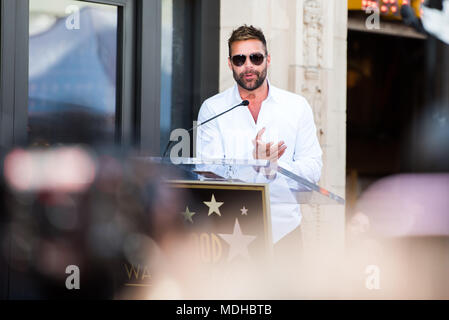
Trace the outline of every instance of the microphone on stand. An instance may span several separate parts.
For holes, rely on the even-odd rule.
[[[242,102],[235,106],[213,117],[193,127],[188,130],[189,133],[195,129],[196,129],[201,126],[231,111],[240,106],[247,106],[249,105],[249,101],[247,100],[243,100]],[[163,154],[163,158],[167,157],[166,156],[166,154],[171,144],[176,141],[169,140],[169,141],[167,144]]]

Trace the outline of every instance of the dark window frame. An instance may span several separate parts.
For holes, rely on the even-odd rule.
[[[171,91],[171,102],[169,115],[165,112],[165,117],[169,117],[170,128],[161,127],[161,139],[160,143],[161,149],[165,149],[171,133],[174,129],[181,128],[187,129],[193,126],[197,118],[202,103],[208,98],[219,92],[219,61],[220,39],[220,0],[173,0],[173,27]],[[190,147],[191,152],[190,156],[195,157],[194,142],[196,136],[191,136]],[[161,109],[168,106],[161,105]]]
[[[29,14],[28,11],[28,0],[1,0],[0,39],[0,103],[0,146],[3,148],[9,148],[15,145],[23,144],[26,136],[27,124],[27,119],[23,116],[27,114],[28,106],[28,21]]]
[[[116,143],[126,148],[131,147],[139,147],[144,154],[159,155],[160,107],[160,43],[161,0],[78,0],[88,2],[113,5],[118,6],[117,77],[116,134]],[[28,105],[28,67],[29,45],[29,0],[1,0],[0,25],[0,147],[6,149],[27,144]]]

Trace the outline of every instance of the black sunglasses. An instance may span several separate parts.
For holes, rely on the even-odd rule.
[[[250,61],[255,65],[260,65],[263,63],[265,56],[264,54],[260,53],[255,53],[250,55],[249,54]],[[245,55],[235,55],[231,57],[231,59],[232,63],[236,66],[241,66],[245,63],[247,56]]]

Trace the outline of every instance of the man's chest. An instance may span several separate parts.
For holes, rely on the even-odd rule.
[[[228,157],[234,157],[238,156],[243,157],[252,153],[253,145],[252,141],[254,140],[258,132],[265,127],[265,131],[261,138],[263,141],[276,143],[283,141],[293,149],[298,131],[298,119],[293,115],[288,116],[279,112],[274,112],[265,108],[261,108],[258,114],[257,123],[254,119],[252,112],[248,108],[239,110],[239,111],[221,118],[218,122],[218,126],[220,133],[221,141]]]

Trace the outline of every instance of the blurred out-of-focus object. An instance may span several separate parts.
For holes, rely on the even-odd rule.
[[[442,4],[443,9],[441,10],[436,9],[423,6],[422,22],[424,27],[426,31],[439,39],[449,45],[449,0],[444,0]]]
[[[183,240],[183,218],[176,208],[183,197],[181,191],[170,188],[164,183],[163,177],[173,175],[165,169],[153,164],[135,161],[132,155],[124,154],[122,150],[110,149],[99,151],[88,150],[80,146],[37,149],[15,149],[6,154],[3,161],[0,189],[2,216],[0,220],[0,298],[15,299],[83,299],[144,298],[158,279],[167,275],[173,277],[166,261],[173,247]],[[80,273],[80,289],[70,291],[66,285],[69,275],[65,269],[69,266],[76,266]]]
[[[410,161],[414,162],[414,167],[427,172],[447,172],[449,169],[449,113],[448,106],[444,106],[444,102],[440,102],[428,108],[420,117],[417,127],[417,131],[418,137],[414,139],[412,137],[409,143],[411,145],[410,152]]]
[[[96,167],[95,161],[91,155],[85,150],[79,147],[63,147],[59,148],[46,150],[29,150],[17,149],[8,154],[4,162],[4,173],[7,183],[14,189],[21,192],[44,191],[73,192],[85,191],[93,181],[95,177]]]
[[[363,234],[369,231],[370,227],[370,223],[369,219],[366,215],[361,212],[356,212],[353,217],[352,217],[348,223],[347,227],[349,235],[355,237],[361,234]]]
[[[426,34],[426,32],[422,24],[422,23],[421,19],[417,16],[413,8],[408,5],[403,5],[400,10],[400,12],[402,19],[404,23],[405,24],[413,28],[417,31],[423,34]]]
[[[401,16],[400,11],[401,11],[401,7],[406,5],[411,6],[417,16],[419,17],[422,15],[422,11],[424,0],[348,0],[348,10],[360,10],[364,11],[369,8],[377,9],[381,15],[385,17],[400,20]]]
[[[449,262],[449,216],[448,212],[449,204],[449,173],[440,174],[407,174],[393,175],[376,181],[365,190],[358,201],[357,213],[348,225],[351,262],[348,266],[356,274],[358,270],[364,269],[369,265],[375,266],[380,272],[380,290],[370,292],[363,288],[355,294],[358,298],[379,299],[449,299],[449,278],[448,274]],[[353,285],[352,289],[357,289],[357,285]]]
[[[375,182],[363,193],[358,202],[357,209],[369,218],[370,231],[377,236],[388,237],[431,236],[449,236],[449,216],[448,212],[449,204],[449,174],[401,174],[388,177]]]

